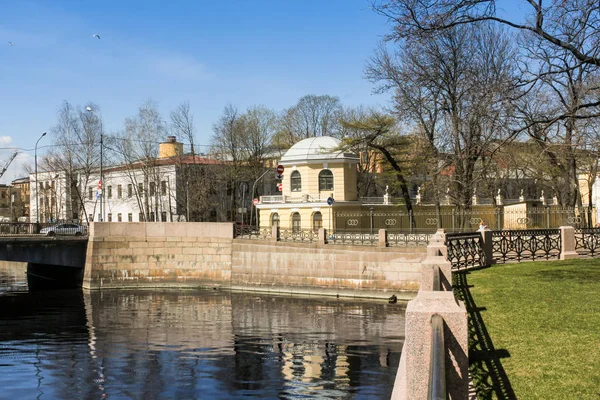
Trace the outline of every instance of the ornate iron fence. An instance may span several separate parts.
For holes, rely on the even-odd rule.
[[[270,228],[259,228],[255,226],[239,225],[234,225],[234,238],[253,239],[266,239],[270,238],[272,233]]]
[[[501,207],[475,206],[468,210],[459,210],[452,206],[442,206],[438,212],[433,207],[417,206],[413,212],[407,212],[404,207],[393,207],[394,212],[382,212],[374,207],[354,212],[334,212],[333,227],[335,232],[363,232],[376,233],[380,229],[385,229],[389,232],[430,232],[434,233],[438,228],[443,228],[448,232],[471,232],[476,231],[482,219],[491,230],[549,229],[569,225],[576,228],[591,227],[594,223],[595,209],[590,207],[568,208],[561,208],[557,206],[551,206],[533,207],[524,203]]]
[[[536,229],[534,230],[519,230],[497,231],[492,231],[492,247],[494,259],[499,263],[504,263],[512,261],[519,262],[523,260],[529,260],[559,258],[561,250],[560,229]]]
[[[458,270],[467,268],[484,266],[486,262],[483,250],[483,240],[481,235],[478,231],[474,233],[452,233],[446,235],[447,259],[452,265],[452,270]]]
[[[328,243],[336,245],[356,245],[377,246],[379,239],[379,235],[375,234],[360,232],[336,232],[328,238]]]
[[[318,242],[318,232],[314,232],[313,230],[307,229],[291,230],[293,229],[279,229],[279,241],[288,242]]]
[[[397,247],[420,246],[426,246],[433,235],[433,233],[396,233],[392,232],[387,234],[387,245],[391,247]]]
[[[581,256],[592,257],[596,257],[600,255],[600,228],[583,228],[579,229],[575,229],[575,249]]]

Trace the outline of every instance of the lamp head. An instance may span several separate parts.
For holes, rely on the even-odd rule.
[[[42,136],[42,137],[46,135],[47,132],[43,132],[41,136]]]
[[[91,112],[92,110],[92,108],[88,106],[86,108],[87,111]]]

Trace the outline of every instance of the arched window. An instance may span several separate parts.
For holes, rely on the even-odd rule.
[[[313,214],[313,230],[314,232],[318,232],[320,228],[324,227],[323,226],[322,221],[322,216],[321,212],[318,212],[318,211]]]
[[[299,213],[297,212],[295,212],[292,216],[292,232],[299,232],[301,229],[301,217]]]
[[[271,226],[275,226],[279,227],[280,223],[280,219],[278,213],[273,213],[271,217]]]
[[[291,191],[294,192],[300,192],[302,187],[301,180],[301,174],[297,171],[293,171],[290,177]]]
[[[319,190],[322,191],[333,190],[333,175],[332,171],[328,170],[322,170],[319,175]]]

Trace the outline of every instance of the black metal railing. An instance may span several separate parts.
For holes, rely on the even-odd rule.
[[[318,233],[313,230],[309,229],[279,229],[279,241],[288,242],[318,242]]]
[[[379,241],[379,237],[378,233],[360,232],[339,232],[339,231],[328,237],[328,243],[336,245],[353,245],[372,246],[376,246]]]
[[[40,224],[32,223],[0,223],[0,236],[6,236],[37,235],[41,226]]]
[[[271,228],[261,228],[254,226],[250,226],[234,225],[234,238],[251,239],[261,239],[265,240],[271,237]]]
[[[478,232],[470,233],[454,233],[446,235],[447,259],[452,265],[452,270],[458,270],[467,268],[484,266],[486,262],[483,249],[483,240],[481,234]]]
[[[445,355],[444,332],[444,321],[442,316],[438,314],[434,314],[431,318],[431,330],[432,334],[431,341],[430,366],[428,388],[428,400],[445,400],[447,397],[446,390]]]
[[[410,233],[388,232],[387,235],[387,246],[394,247],[422,246],[427,246],[430,240],[434,233]]]
[[[0,236],[6,237],[17,236],[40,236],[40,235],[53,237],[54,236],[88,236],[88,225],[69,222],[45,223],[18,223],[0,223]]]
[[[529,260],[559,258],[561,250],[560,229],[536,229],[534,230],[519,230],[497,231],[492,231],[492,248],[494,259],[498,262],[504,263],[514,261],[519,262],[523,260]]]
[[[600,255],[600,228],[584,228],[580,229],[575,229],[575,249],[581,256],[592,257],[596,257]]]

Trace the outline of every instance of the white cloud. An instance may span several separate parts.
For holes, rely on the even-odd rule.
[[[12,137],[8,136],[0,136],[0,147],[3,147],[10,146],[12,142]]]

